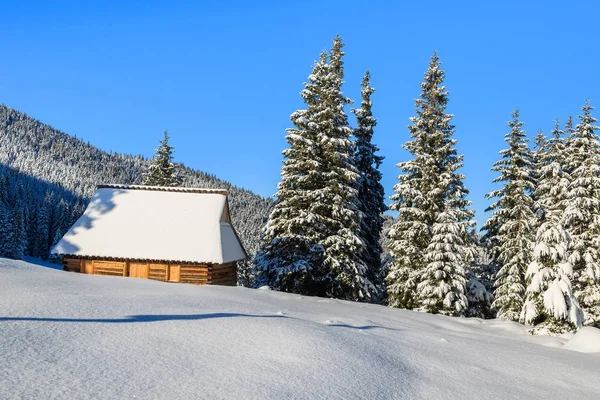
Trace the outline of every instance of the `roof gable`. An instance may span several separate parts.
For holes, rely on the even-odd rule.
[[[247,256],[229,220],[226,191],[217,189],[198,189],[111,185],[100,185],[93,196],[85,212],[52,250],[53,254],[66,254],[78,256],[167,261],[176,262],[195,262],[220,264],[243,259]]]

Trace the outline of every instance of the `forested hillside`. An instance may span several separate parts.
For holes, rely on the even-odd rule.
[[[98,183],[142,184],[142,175],[147,169],[148,160],[142,157],[106,152],[8,107],[0,104],[0,256],[19,258],[25,255],[46,258],[52,245],[74,222],[84,210]],[[273,202],[244,189],[236,187],[211,175],[182,166],[178,166],[185,187],[224,188],[228,190],[233,220],[237,231],[249,253],[255,253],[264,216],[268,215]]]

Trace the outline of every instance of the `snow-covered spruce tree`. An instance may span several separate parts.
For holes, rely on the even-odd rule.
[[[264,229],[262,245],[255,260],[258,272],[258,284],[267,284],[279,290],[311,295],[327,296],[356,300],[369,300],[374,292],[374,287],[367,277],[367,268],[360,258],[364,245],[360,237],[360,216],[356,202],[357,192],[356,185],[359,175],[351,162],[352,144],[349,137],[352,132],[343,109],[350,101],[340,92],[343,80],[342,42],[338,35],[334,40],[330,57],[324,52],[316,63],[301,94],[307,107],[292,114],[291,119],[295,127],[287,130],[288,149],[284,150],[284,158],[275,206]]]
[[[425,252],[424,259],[425,265],[421,279],[417,286],[417,289],[423,310],[432,313],[438,313],[455,316],[463,316],[467,313],[468,303],[466,292],[466,272],[463,253],[465,245],[463,241],[464,234],[461,230],[452,205],[447,201],[444,208],[439,214],[436,222],[432,228],[432,239]]]
[[[591,114],[592,106],[587,101],[582,108],[583,114],[579,116],[580,122],[569,138],[569,144],[567,164],[571,177],[564,214],[564,224],[571,236],[571,244],[569,261],[573,266],[573,291],[584,313],[584,324],[600,327],[600,262],[599,258],[600,242],[600,148],[599,137],[596,132],[599,128],[593,124],[597,121]]]
[[[531,170],[532,176],[532,182],[535,188],[537,188],[539,179],[540,179],[542,167],[546,162],[547,154],[548,138],[544,135],[542,131],[538,131],[533,141],[532,161],[533,161]],[[531,195],[532,201],[534,205],[534,212],[538,209],[535,205],[538,200],[538,191],[534,189]],[[539,218],[533,220],[532,228],[537,231]]]
[[[532,152],[533,162],[533,175],[535,179],[541,174],[540,170],[542,165],[546,163],[546,153],[548,150],[549,142],[548,144],[549,139],[546,137],[542,131],[538,131],[534,139],[534,151]]]
[[[492,306],[493,300],[493,278],[496,272],[489,249],[481,244],[481,238],[474,232],[472,233],[473,253],[473,262],[468,272],[467,290],[468,308],[467,317],[488,318],[494,318],[496,313]]]
[[[528,147],[525,132],[521,129],[523,124],[519,119],[519,114],[516,109],[512,114],[513,120],[507,123],[511,130],[505,136],[505,140],[510,147],[499,152],[503,158],[495,163],[492,169],[500,174],[493,182],[504,182],[503,187],[486,195],[487,198],[496,198],[494,202],[486,211],[493,211],[492,216],[487,220],[482,229],[487,230],[491,237],[492,245],[497,247],[492,249],[492,253],[500,267],[495,280],[494,307],[498,309],[497,317],[518,322],[524,303],[526,286],[525,273],[530,262],[534,236],[531,225],[535,217],[533,211],[533,203],[530,195],[534,188],[532,175],[533,161],[532,153]]]
[[[17,201],[12,214],[12,221],[14,230],[13,235],[12,251],[7,256],[14,259],[21,259],[24,257],[27,246],[27,240],[25,220],[26,214],[25,205],[18,201]]]
[[[414,157],[410,160],[397,164],[401,171],[394,189],[395,193],[390,198],[394,201],[389,208],[398,212],[398,218],[390,230],[390,251],[394,259],[390,267],[386,278],[387,284],[388,302],[390,306],[404,308],[420,308],[423,304],[420,292],[425,293],[428,304],[434,301],[430,296],[430,288],[417,285],[432,271],[425,268],[440,255],[436,253],[440,247],[432,245],[433,228],[438,220],[440,212],[451,217],[454,225],[452,229],[461,240],[455,239],[454,246],[460,250],[452,265],[461,265],[460,269],[447,276],[463,273],[470,256],[466,244],[469,227],[473,225],[472,219],[473,213],[469,208],[470,202],[465,198],[468,193],[463,183],[464,176],[456,172],[462,165],[463,155],[458,156],[455,148],[456,140],[452,138],[455,129],[451,123],[452,115],[445,113],[448,100],[448,93],[443,83],[445,74],[440,68],[439,58],[434,52],[421,85],[422,92],[415,102],[417,116],[411,118],[409,129],[412,139],[402,146]],[[447,293],[437,292],[439,299],[445,300]],[[463,276],[463,294],[465,276]],[[436,229],[447,229],[440,226]],[[432,285],[437,284],[427,280]]]
[[[4,257],[8,257],[12,252],[12,248],[15,234],[11,218],[10,217],[10,210],[5,206],[3,201],[0,198],[0,256]]]
[[[326,266],[332,271],[333,277],[332,293],[334,297],[355,300],[373,300],[376,289],[368,276],[368,268],[362,260],[365,245],[360,236],[360,213],[357,207],[357,182],[360,176],[352,163],[353,147],[350,137],[354,130],[348,126],[348,118],[343,109],[344,105],[351,104],[351,100],[343,96],[341,89],[343,82],[343,44],[339,35],[334,38],[330,59],[330,65],[336,76],[331,78],[331,83],[326,86],[325,97],[332,111],[333,123],[320,133],[319,142],[323,145],[326,164],[326,184],[318,198],[325,199],[321,212],[330,220],[327,225],[329,232],[323,242]]]
[[[327,55],[324,51],[315,63],[301,94],[307,108],[293,113],[290,118],[295,127],[287,129],[286,140],[290,146],[283,151],[284,159],[274,207],[263,230],[262,242],[255,259],[258,285],[268,285],[275,289],[288,292],[304,294],[326,295],[327,280],[329,276],[327,269],[323,266],[323,248],[320,242],[323,225],[320,218],[311,207],[309,194],[318,190],[322,185],[323,162],[317,134],[317,123],[311,120],[324,115],[320,92],[325,77],[331,69],[327,62]]]
[[[573,127],[573,120],[572,116],[569,116],[565,124],[564,131],[565,141],[564,139],[565,144],[565,148],[563,154],[564,159],[562,164],[565,172],[570,176],[571,172],[572,172],[571,168],[571,164],[570,160],[572,159],[571,152],[574,146],[572,146],[572,142],[574,138],[575,129]]]
[[[355,148],[352,160],[360,175],[358,182],[358,206],[361,213],[361,225],[360,235],[365,245],[362,257],[364,263],[368,268],[367,277],[377,288],[378,295],[384,293],[384,278],[381,259],[382,248],[380,244],[380,236],[383,224],[383,214],[387,208],[384,202],[384,189],[381,183],[382,174],[378,169],[384,157],[377,155],[379,148],[372,142],[373,132],[376,122],[372,114],[372,104],[371,95],[375,92],[370,83],[370,74],[367,70],[362,82],[362,100],[360,108],[350,110],[356,115],[358,128],[354,130],[355,142]]]
[[[535,159],[537,184],[534,194],[535,201],[534,206],[538,219],[536,236],[532,259],[527,269],[526,278],[528,284],[524,306],[520,316],[520,322],[536,326],[533,331],[545,330],[558,334],[579,328],[583,320],[583,314],[573,293],[571,283],[573,268],[568,259],[568,252],[570,237],[563,225],[564,210],[566,206],[569,183],[570,179],[563,168],[565,146],[563,137],[557,121],[551,137],[543,146],[538,146]]]
[[[160,145],[155,151],[155,157],[153,158],[148,166],[148,171],[143,176],[143,185],[160,186],[177,186],[181,185],[181,178],[177,175],[175,167],[173,163],[173,147],[168,143],[169,137],[167,130],[164,130],[164,139],[160,141]]]
[[[381,232],[380,237],[380,245],[382,249],[381,258],[381,274],[383,278],[383,283],[385,284],[385,278],[388,274],[389,268],[393,261],[393,258],[390,251],[390,237],[389,232],[396,220],[391,216],[383,213],[383,223]],[[384,287],[384,291],[381,295],[380,304],[388,305],[387,295],[387,291],[385,291],[385,286]]]

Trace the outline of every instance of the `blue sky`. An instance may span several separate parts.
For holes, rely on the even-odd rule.
[[[0,34],[3,46],[0,67],[0,102],[106,150],[151,156],[165,128],[171,133],[176,160],[267,196],[275,194],[290,114],[303,106],[299,93],[320,51],[330,48],[333,37],[339,32],[346,44],[344,93],[360,103],[360,82],[366,68],[372,72],[374,112],[378,125],[374,139],[385,159],[381,169],[387,196],[391,195],[398,171],[395,164],[409,157],[400,147],[408,138],[408,118],[414,114],[414,99],[433,50],[437,51],[447,75],[446,84],[450,94],[448,112],[453,113],[459,152],[465,155],[466,182],[479,224],[484,221],[485,193],[493,189],[491,165],[498,158],[512,110],[519,107],[527,132],[532,137],[539,129],[549,133],[555,118],[566,119],[569,114],[577,115],[586,98],[600,106],[598,33],[595,27],[600,6],[592,1],[476,1],[468,2],[322,1],[225,1],[63,2],[22,1],[2,3]]]

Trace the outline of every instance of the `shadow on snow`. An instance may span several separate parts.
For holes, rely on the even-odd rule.
[[[129,323],[171,321],[201,320],[208,319],[240,317],[255,318],[287,318],[286,316],[276,315],[259,315],[232,313],[211,313],[207,314],[175,315],[138,315],[128,316],[124,318],[108,319],[99,318],[95,319],[75,318],[56,318],[34,317],[0,317],[0,322],[17,321],[48,322],[64,322],[87,323]]]

